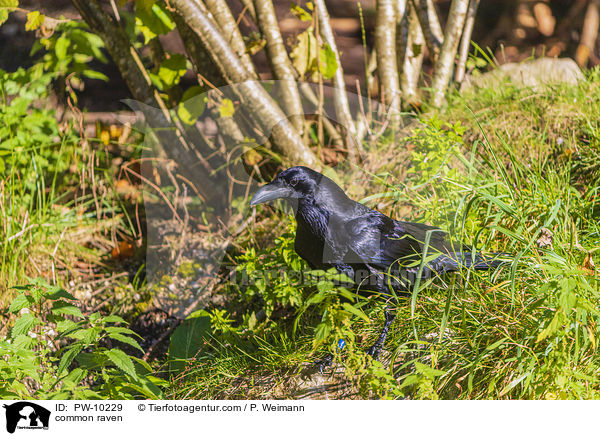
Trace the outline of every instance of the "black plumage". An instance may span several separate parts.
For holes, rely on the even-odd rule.
[[[314,269],[335,269],[351,278],[360,290],[368,290],[389,295],[407,295],[415,282],[424,253],[426,261],[421,268],[421,279],[426,280],[436,275],[440,275],[462,268],[486,269],[497,267],[501,262],[497,260],[491,260],[469,252],[462,247],[454,245],[439,228],[423,224],[393,220],[385,215],[347,197],[343,190],[329,178],[307,167],[297,166],[283,171],[270,183],[260,188],[250,203],[255,205],[279,198],[287,200],[293,207],[298,226],[295,241],[295,250]],[[369,352],[376,357],[385,339],[384,333]],[[394,316],[386,316],[385,334]],[[429,232],[429,244],[425,243]]]

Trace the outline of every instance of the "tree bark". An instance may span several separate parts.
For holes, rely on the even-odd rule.
[[[400,96],[399,81],[396,50],[396,42],[397,0],[378,0],[376,7],[375,46],[377,61],[377,73],[379,78],[380,96],[382,103],[395,113],[400,113]]]
[[[291,118],[292,123],[301,136],[304,129],[304,123],[303,110],[299,91],[296,83],[294,71],[286,49],[278,26],[278,22],[273,5],[272,0],[254,0],[257,22],[262,34],[265,38],[267,42],[266,48],[270,67],[274,78],[281,82],[277,84],[277,89],[281,95],[284,112]]]
[[[220,32],[206,7],[198,1],[182,0],[170,0],[171,4],[200,38],[224,77],[228,80],[233,90],[241,101],[246,110],[253,115],[266,135],[272,134],[274,149],[293,164],[302,164],[314,167],[319,167],[319,162],[315,155],[304,143],[302,139],[281,110],[260,84],[254,80],[251,73],[247,71],[239,57],[233,51],[226,40]]]
[[[246,69],[256,80],[258,76],[255,70],[254,65],[249,55],[246,50],[246,46],[235,19],[231,12],[230,8],[224,0],[203,0],[215,21],[221,29],[221,33],[239,58]],[[196,3],[200,4],[202,0],[188,0],[188,2]]]
[[[428,49],[431,60],[435,63],[439,54],[444,37],[437,13],[432,0],[412,0],[412,3],[415,8],[425,40],[426,45]]]
[[[575,60],[579,66],[583,68],[587,66],[588,60],[591,53],[593,53],[599,29],[599,20],[600,0],[590,0],[586,12],[583,25],[580,42],[577,48],[575,56]]]
[[[359,141],[358,142],[356,128],[350,110],[347,96],[345,86],[343,69],[341,63],[330,22],[329,15],[324,0],[315,0],[315,10],[317,11],[320,33],[324,40],[334,52],[337,64],[337,69],[333,78],[334,96],[334,104],[337,118],[339,123],[346,129],[345,136],[345,143],[348,150],[348,157],[353,163],[358,160],[361,148]]]
[[[182,130],[177,127],[171,118],[170,114],[158,92],[151,84],[150,79],[138,55],[121,26],[105,13],[96,0],[72,0],[73,4],[91,29],[103,39],[107,50],[114,61],[134,98],[145,105],[158,109],[149,111],[147,121],[150,126],[154,128],[153,132],[157,137],[163,150],[169,158],[173,159],[187,179],[198,181],[197,189],[203,195],[204,199],[217,207],[223,203],[227,190],[222,184],[216,184],[204,167],[203,160],[199,161],[184,136]]]
[[[460,84],[464,79],[465,75],[466,63],[469,51],[474,23],[477,10],[480,0],[470,0],[469,6],[463,32],[459,50],[459,56],[456,68],[455,81]]]
[[[404,25],[407,30],[402,32],[401,35],[406,35],[406,41],[399,42],[406,47],[404,58],[401,60],[402,64],[401,87],[403,98],[406,103],[412,105],[418,105],[418,83],[423,60],[425,44],[424,37],[417,15],[414,5],[410,4],[406,14],[407,18]]]
[[[443,43],[441,47],[439,56],[435,66],[435,71],[432,82],[432,86],[431,103],[437,107],[441,106],[444,100],[445,92],[450,82],[454,66],[454,62],[457,52],[458,45],[464,24],[469,2],[468,0],[452,0]]]

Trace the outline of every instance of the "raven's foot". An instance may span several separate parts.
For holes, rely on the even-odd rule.
[[[367,350],[367,354],[371,356],[374,360],[378,360],[381,352],[385,343],[386,338],[391,324],[395,318],[395,314],[386,309],[385,314],[385,323],[383,329],[381,333],[373,345]]]
[[[316,361],[311,365],[315,368],[318,369],[321,374],[323,374],[324,369],[325,369],[331,366],[333,362],[334,357],[333,354],[328,354],[322,359]]]

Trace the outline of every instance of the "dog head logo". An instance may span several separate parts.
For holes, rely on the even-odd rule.
[[[43,407],[31,402],[26,402],[24,401],[2,406],[6,409],[6,428],[9,433],[14,433],[17,428],[22,429],[48,429],[50,416],[51,412]]]

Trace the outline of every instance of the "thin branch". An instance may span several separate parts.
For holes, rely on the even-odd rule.
[[[396,53],[396,42],[397,0],[378,0],[376,7],[375,42],[375,48],[377,55],[377,73],[379,78],[380,96],[383,104],[389,107],[392,112],[399,113],[400,109],[400,97],[399,80]]]
[[[215,21],[222,30],[221,34],[225,37],[230,46],[237,55],[248,72],[252,75],[255,80],[259,77],[255,70],[254,65],[246,49],[246,47],[235,18],[225,0],[203,0]],[[200,3],[200,0],[187,0],[194,3]]]
[[[285,112],[291,119],[292,123],[301,136],[304,129],[304,121],[302,105],[298,88],[295,79],[295,74],[278,26],[278,22],[272,0],[254,0],[257,22],[261,32],[267,43],[266,48],[270,67],[274,78],[279,81],[277,88],[282,98],[282,106]]]
[[[467,14],[459,50],[459,56],[456,68],[455,81],[460,84],[464,80],[466,64],[470,46],[473,27],[478,6],[479,6],[480,0],[470,0],[469,8]]]
[[[260,84],[253,79],[252,75],[244,66],[242,62],[232,49],[212,19],[209,11],[203,4],[197,1],[183,0],[170,0],[171,4],[200,38],[202,42],[221,71],[223,76],[227,78],[233,90],[240,99],[248,112],[252,114],[267,135],[272,134],[274,150],[293,163],[319,167],[319,162],[314,154],[304,143],[302,139],[281,110]]]
[[[430,58],[435,62],[439,54],[444,37],[437,13],[432,0],[411,0],[411,2],[415,8],[421,27],[429,53]]]
[[[334,53],[337,64],[337,68],[333,79],[334,95],[333,97],[336,114],[338,121],[346,130],[345,144],[348,149],[348,156],[351,162],[356,162],[359,156],[361,147],[356,138],[356,128],[353,121],[346,92],[344,80],[344,74],[339,54],[331,26],[329,15],[324,0],[315,0],[315,9],[318,15],[319,29],[325,43],[327,43]]]
[[[423,33],[416,13],[415,7],[411,4],[406,14],[408,19],[405,22],[406,32],[402,31],[401,35],[406,35],[406,41],[400,42],[406,47],[404,59],[399,59],[402,63],[402,74],[400,80],[402,93],[404,100],[407,104],[414,105],[418,105],[418,83],[424,55],[425,42]]]
[[[600,0],[590,0],[586,12],[582,29],[580,42],[576,50],[575,59],[578,65],[581,67],[586,67],[590,56],[594,51],[596,40],[598,35],[599,25],[599,20]]]
[[[437,62],[435,66],[435,71],[432,82],[431,103],[435,106],[440,106],[444,100],[445,93],[451,78],[453,71],[454,63],[460,38],[464,24],[469,2],[468,0],[452,0],[446,27],[444,39]]]

